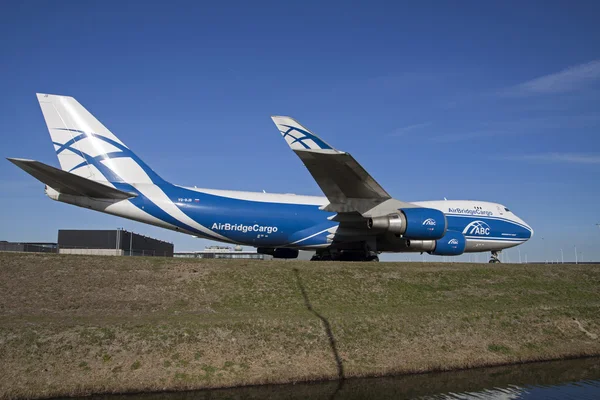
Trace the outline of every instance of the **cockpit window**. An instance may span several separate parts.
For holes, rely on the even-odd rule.
[[[510,210],[509,209],[505,207],[504,209],[506,212],[510,212]]]

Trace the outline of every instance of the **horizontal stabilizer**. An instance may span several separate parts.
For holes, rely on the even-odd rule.
[[[106,185],[53,167],[34,160],[12,158],[8,158],[8,160],[43,183],[63,194],[82,196],[99,199],[108,199],[121,200],[137,196],[136,194],[125,192]]]

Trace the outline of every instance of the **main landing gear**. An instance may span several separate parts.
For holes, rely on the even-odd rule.
[[[356,250],[344,250],[334,251],[327,249],[323,250],[318,250],[315,254],[311,259],[311,261],[349,261],[368,262],[372,261],[379,262],[378,254],[375,252],[366,250],[362,251]]]
[[[501,263],[501,261],[499,259],[499,255],[500,251],[491,251],[491,258],[489,261],[489,263]]]

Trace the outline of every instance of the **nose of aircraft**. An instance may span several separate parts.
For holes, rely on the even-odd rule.
[[[528,231],[525,235],[525,238],[528,240],[532,238],[534,234],[534,230],[531,227],[531,226],[521,219],[517,217],[518,220],[521,221],[522,224],[524,228]]]
[[[534,230],[532,229],[530,225],[526,224],[525,225],[528,229],[530,232],[529,237],[528,239],[532,238],[534,234]]]
[[[517,216],[513,213],[516,222],[518,222],[522,227],[523,228],[521,232],[522,237],[528,240],[532,238],[534,234],[534,231],[529,224],[528,224],[523,220]]]

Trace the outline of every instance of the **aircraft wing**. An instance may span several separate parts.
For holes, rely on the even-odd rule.
[[[99,199],[104,199],[121,200],[138,196],[135,194],[122,191],[114,188],[53,167],[34,160],[21,159],[15,158],[8,158],[8,160],[43,183],[63,194],[82,196]]]
[[[362,214],[385,201],[392,198],[359,163],[350,154],[335,149],[309,130],[290,117],[280,116],[272,116],[273,120],[283,137],[291,148],[300,158],[330,202],[323,210],[340,213],[358,213]]]

